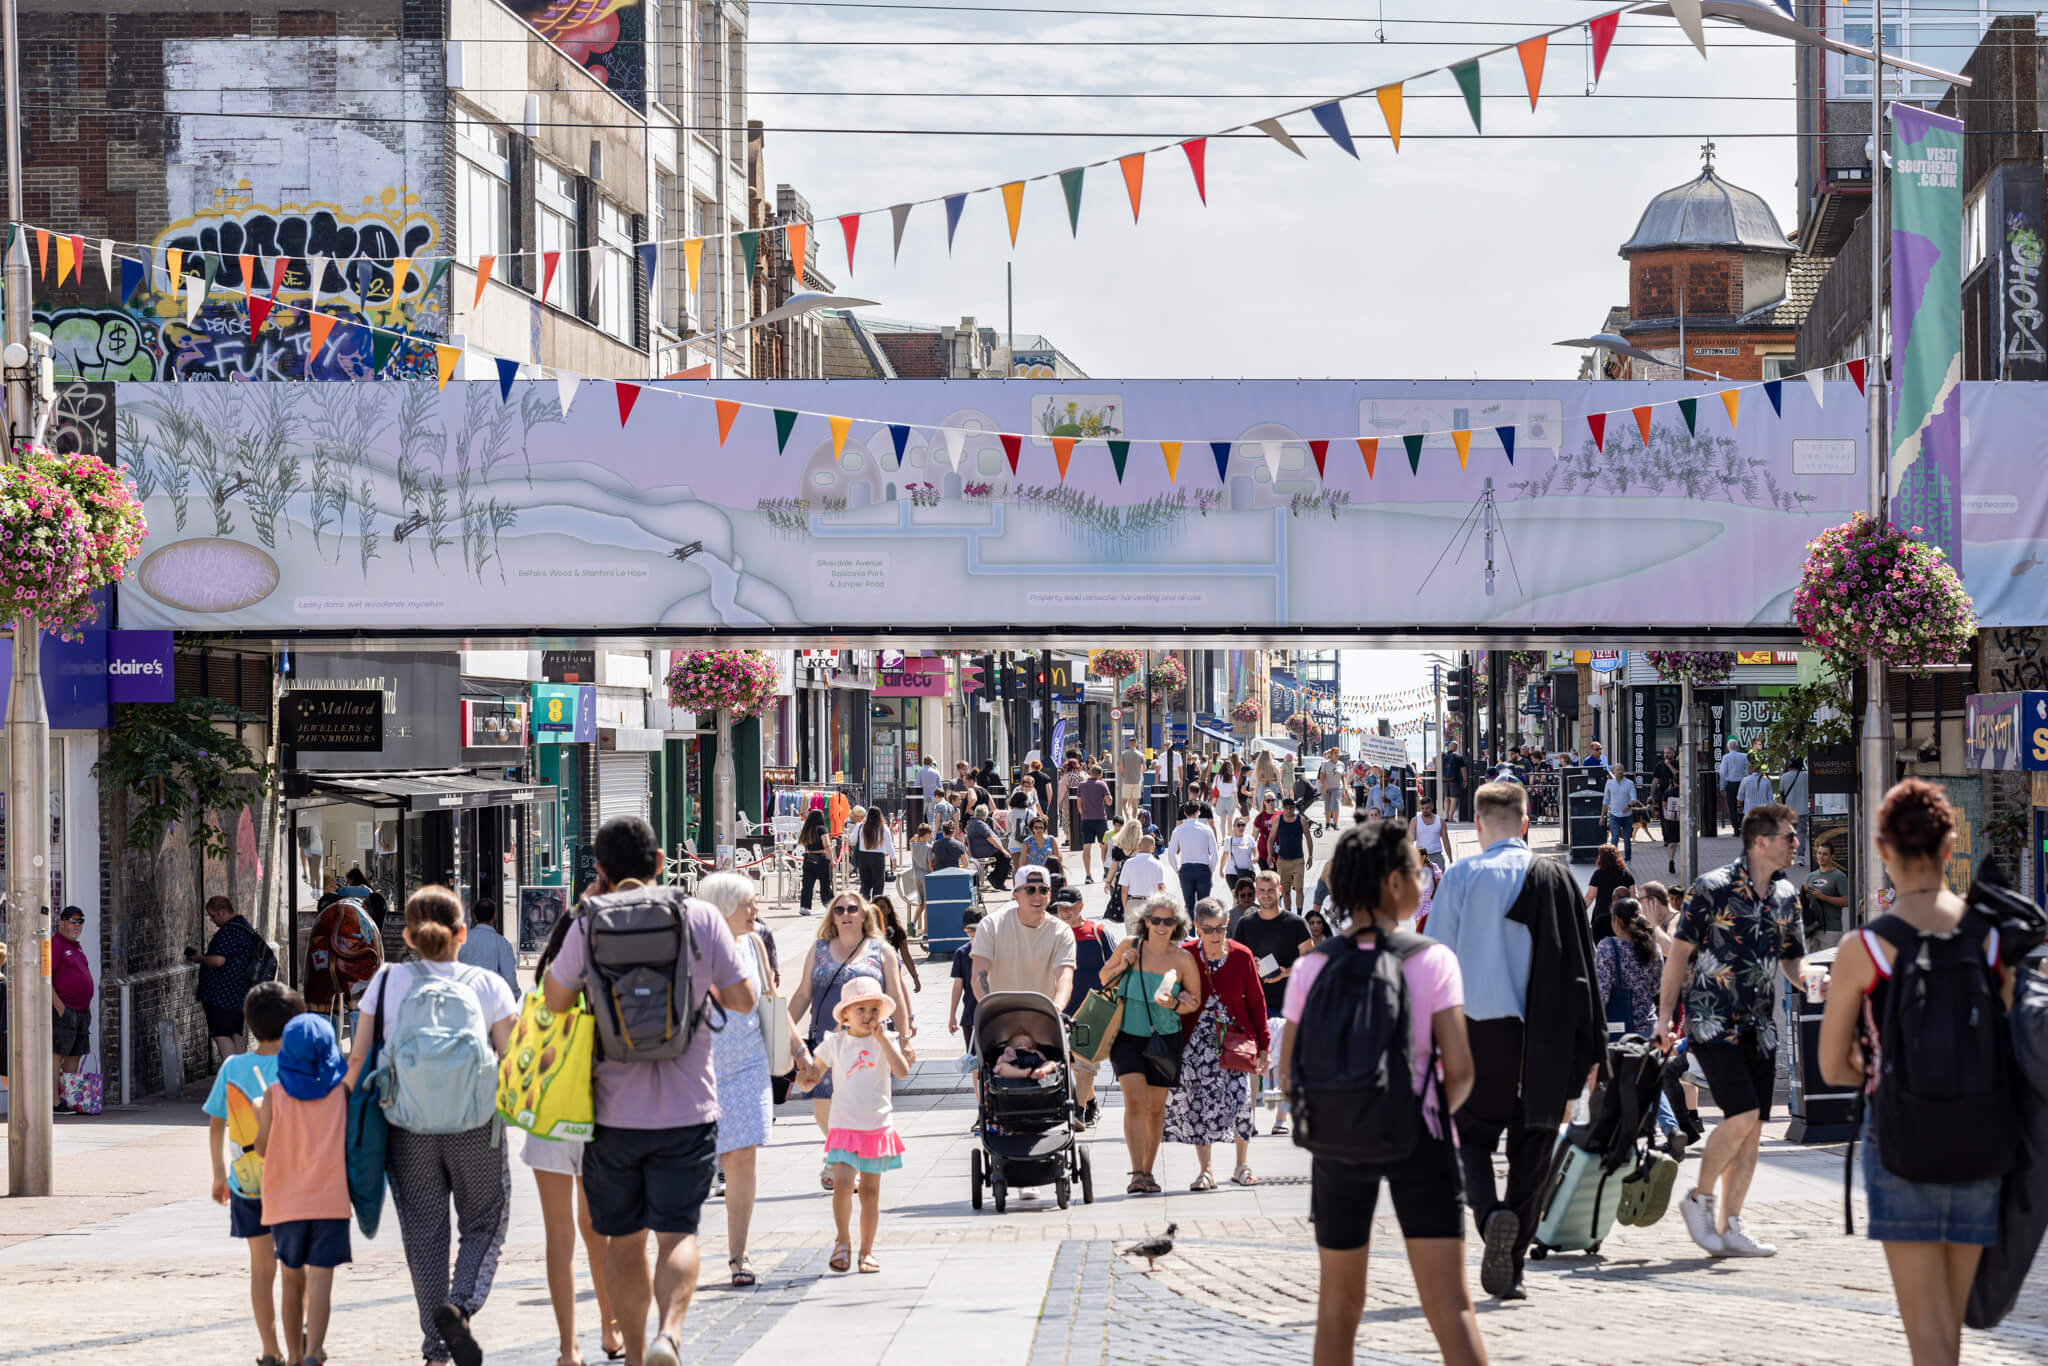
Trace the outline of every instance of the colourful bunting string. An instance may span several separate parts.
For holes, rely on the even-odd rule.
[[[1598,84],[1610,48],[1614,39],[1620,16],[1619,10],[1590,19],[1587,25],[1591,36],[1594,73],[1594,84]]]
[[[1478,61],[1475,59],[1453,65],[1449,69],[1463,94],[1476,133],[1483,132],[1481,112],[1481,81]]]
[[[123,258],[120,263],[121,269],[121,282],[118,296],[122,303],[127,304],[146,277],[146,270],[140,263]]]
[[[967,196],[963,193],[949,196],[945,199],[945,210],[947,222],[947,242],[949,255],[951,251],[957,226],[964,208]]]
[[[1805,378],[1814,396],[1817,407],[1823,405],[1825,395],[1823,374],[1818,370],[1806,372]]]
[[[556,377],[556,386],[559,409],[563,417],[567,418],[581,382],[581,377],[573,372],[565,371],[558,371]]]
[[[1261,131],[1297,156],[1305,159],[1306,155],[1287,132],[1278,118],[1269,118],[1257,122],[1253,126],[1256,130]]]
[[[319,306],[321,295],[325,287],[325,279],[330,264],[328,258],[319,256],[308,256],[309,308],[316,311]]]
[[[490,281],[496,258],[494,255],[481,255],[478,259],[476,270],[476,287],[472,305],[472,311],[479,308],[487,286]]]
[[[889,429],[892,441],[897,469],[901,469],[911,429],[908,424],[890,424]]]
[[[1339,148],[1357,160],[1358,154],[1352,139],[1339,101],[1333,100],[1315,106],[1311,111],[1318,123]]]
[[[614,384],[621,429],[627,424],[641,390],[641,385],[620,382]]]
[[[544,301],[551,292],[552,283],[559,265],[561,253],[559,250],[542,252],[543,282],[541,296]]]
[[[754,283],[758,267],[760,232],[756,230],[749,230],[738,235],[746,266],[746,278],[750,289]]]
[[[1782,417],[1782,395],[1783,385],[1781,380],[1769,380],[1763,382],[1762,386],[1767,398],[1771,404],[1775,415]]]
[[[50,235],[46,230],[38,228],[35,232],[39,265],[38,274],[43,278],[47,279],[49,266],[49,247]]]
[[[69,237],[59,237],[56,242],[57,266],[57,286],[63,286],[74,264],[74,256],[73,239]]]
[[[1016,245],[1025,185],[1022,180],[1006,184],[1001,187],[1008,224],[1011,247]]]
[[[114,244],[111,239],[101,238],[99,244],[99,258],[102,269],[103,279],[107,289],[111,291],[114,287],[114,272],[113,268],[114,254]]]
[[[893,239],[892,260],[900,260],[900,247],[907,221],[913,205],[908,203],[901,203],[891,207]]]
[[[1005,454],[1010,469],[1013,476],[1017,473],[1021,451],[1022,439],[1020,435],[1010,434],[999,434],[999,439]]]
[[[397,333],[382,329],[369,329],[366,325],[354,324],[360,328],[371,331],[371,362],[373,371],[380,373],[384,371],[399,340]]]
[[[72,267],[77,273],[82,285],[85,260],[84,240],[82,234],[71,234],[68,238]]]
[[[1865,360],[1860,358],[1848,361],[1846,367],[1860,394],[1865,392],[1866,377],[1867,369]]]
[[[250,333],[252,337],[259,332],[275,307],[277,293],[285,271],[273,267],[270,273],[271,281],[270,292],[267,297],[257,295],[252,291],[245,296],[250,325]]]
[[[461,348],[437,343],[434,347],[439,381],[439,388],[444,390],[459,362],[463,353]]]
[[[1696,435],[1697,413],[1697,399],[1688,398],[1679,400],[1677,405],[1684,421],[1689,435]]]
[[[308,313],[309,337],[310,343],[308,355],[309,362],[318,357],[320,350],[338,321],[334,316],[313,311]]]
[[[1060,179],[1070,221],[1070,235],[1078,237],[1078,221],[1083,191],[1084,169],[1074,168],[1060,173]]]
[[[1400,141],[1403,104],[1403,86],[1399,82],[1377,88],[1375,96],[1383,115],[1393,149],[1398,152]]]
[[[1076,441],[1074,437],[1052,437],[1051,441],[1054,451],[1060,481],[1065,482]]]
[[[1648,446],[1650,442],[1650,437],[1652,410],[1651,406],[1639,406],[1632,409],[1637,422],[1644,445]]]
[[[1538,35],[1517,45],[1517,52],[1525,77],[1525,82],[1532,112],[1536,109],[1541,86],[1547,51],[1548,35]]]
[[[696,296],[705,240],[701,237],[685,241],[683,245],[687,292],[692,297]]]
[[[1702,18],[1701,0],[1669,0],[1669,7],[1674,18],[1699,52],[1703,59],[1707,57]]]
[[[1510,424],[1496,427],[1495,433],[1503,448],[1506,458],[1511,466],[1514,462],[1516,428]]]
[[[389,302],[393,307],[399,302],[410,276],[411,259],[407,257],[399,257],[394,260],[392,266],[392,288]]]
[[[1356,438],[1367,472],[1368,480],[1372,479],[1375,474],[1376,461],[1378,444],[1378,438],[1362,438]]]
[[[790,436],[799,415],[794,410],[775,409],[774,416],[777,433],[778,454],[784,453]]]
[[[1107,444],[1118,484],[1123,483],[1131,443],[1127,440],[1109,440]]]
[[[1145,154],[1141,152],[1121,157],[1119,161],[1131,206],[1134,224],[1138,221],[1142,191]]]
[[[731,400],[719,399],[714,401],[719,443],[722,447],[726,443],[735,420],[740,410],[740,404]]]
[[[1229,441],[1211,441],[1210,444],[1216,465],[1219,483],[1227,482],[1227,469],[1233,443]]]
[[[1419,463],[1426,434],[1418,433],[1414,434],[1404,434],[1403,439],[1412,474],[1419,474]]]
[[[1470,430],[1453,430],[1451,436],[1453,444],[1457,452],[1461,471],[1468,467],[1472,434]]]
[[[659,263],[659,245],[652,242],[639,244],[636,249],[642,268],[646,288],[651,292],[655,287]],[[432,285],[427,292],[432,293]]]
[[[511,389],[517,377],[521,362],[511,358],[500,357],[495,360],[501,394],[501,402],[508,402]]]
[[[423,293],[428,296],[434,296],[441,282],[453,265],[452,258],[441,258],[435,264]],[[645,248],[654,248],[655,244],[644,244]],[[652,287],[650,276],[650,288]]]
[[[796,289],[801,290],[803,286],[803,276],[808,260],[808,243],[809,223],[795,222],[785,226],[785,242],[792,266]]]
[[[1197,138],[1183,142],[1181,146],[1188,160],[1201,203],[1206,207],[1205,164],[1206,138]]]

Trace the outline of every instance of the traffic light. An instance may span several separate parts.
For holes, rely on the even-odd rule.
[[[988,660],[986,656],[977,656],[970,659],[962,658],[959,666],[961,695],[969,701],[981,695],[986,685]]]
[[[1447,675],[1445,700],[1448,707],[1456,709],[1466,705],[1473,697],[1473,673],[1469,666],[1448,671]]]
[[[974,657],[969,667],[972,675],[969,695],[973,697],[993,697],[997,676],[994,655],[980,655]]]

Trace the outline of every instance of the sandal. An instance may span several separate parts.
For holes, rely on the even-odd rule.
[[[1217,1184],[1211,1172],[1207,1170],[1202,1170],[1188,1189],[1194,1192],[1200,1192],[1214,1190]]]
[[[729,1259],[729,1267],[731,1271],[731,1285],[736,1288],[746,1288],[755,1286],[758,1279],[749,1259],[743,1254]]]
[[[671,1334],[660,1334],[650,1342],[644,1359],[644,1366],[681,1366],[680,1344]]]
[[[1240,1164],[1235,1170],[1231,1179],[1233,1184],[1250,1187],[1259,1184],[1259,1180],[1248,1165]]]
[[[1148,1177],[1146,1173],[1134,1169],[1131,1173],[1131,1180],[1127,1187],[1126,1194],[1135,1195],[1146,1193]]]
[[[821,1165],[820,1176],[821,1186],[824,1191],[829,1193],[835,1191],[835,1185],[830,1162]]]
[[[1149,1173],[1145,1173],[1143,1178],[1145,1187],[1143,1194],[1162,1194],[1162,1188],[1155,1178]]]
[[[859,1260],[859,1272],[863,1274],[873,1274],[881,1272],[881,1265],[872,1254],[863,1254]]]
[[[835,1243],[828,1264],[829,1269],[835,1272],[846,1272],[851,1264],[852,1250],[849,1243]]]

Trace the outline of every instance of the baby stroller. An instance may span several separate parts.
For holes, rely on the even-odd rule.
[[[1092,1171],[1087,1151],[1078,1143],[1072,1099],[1071,1071],[1065,1020],[1046,995],[1031,992],[994,992],[977,1004],[975,1023],[976,1070],[980,1081],[980,1146],[971,1154],[972,1208],[982,1209],[985,1190],[992,1191],[996,1212],[1006,1212],[1009,1189],[1052,1185],[1060,1208],[1068,1208],[1074,1181],[1079,1183],[1084,1203],[1093,1203]],[[1037,1053],[1057,1068],[1043,1079],[996,1077],[995,1068],[1009,1038],[1020,1030],[1028,1030]]]

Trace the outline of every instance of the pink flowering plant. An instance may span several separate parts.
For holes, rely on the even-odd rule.
[[[777,677],[774,661],[767,652],[756,650],[695,650],[678,652],[664,680],[671,706],[703,714],[725,710],[737,721],[763,713],[774,701]]]
[[[1141,666],[1141,659],[1136,651],[1122,648],[1111,648],[1098,652],[1089,666],[1092,670],[1112,679],[1121,679],[1137,672]]]
[[[90,573],[94,590],[122,580],[130,563],[140,554],[147,530],[142,506],[125,471],[88,454],[33,451],[55,482],[69,491],[85,515],[93,546]]]
[[[1287,718],[1286,724],[1287,730],[1298,739],[1305,741],[1312,740],[1321,734],[1321,726],[1307,712],[1295,712]]]
[[[1792,613],[1807,645],[1825,653],[1831,670],[1846,678],[1861,656],[1876,654],[1888,668],[1905,670],[1958,662],[1967,657],[1977,630],[1973,604],[1957,573],[1939,548],[1914,539],[1923,529],[1904,529],[1857,514],[1810,542],[1801,582],[1793,598]]]
[[[90,594],[121,579],[143,544],[145,526],[140,504],[122,471],[86,455],[59,455],[26,445],[15,449],[15,461],[0,471],[0,608],[9,623],[29,615],[52,633],[73,637],[96,616]]]
[[[1258,701],[1250,696],[1238,701],[1231,710],[1231,718],[1238,725],[1250,726],[1258,723],[1260,712]]]
[[[1679,682],[1689,677],[1694,684],[1714,684],[1727,681],[1737,661],[1733,652],[1647,651],[1644,656],[1656,671],[1660,679],[1666,682]]]
[[[1177,696],[1185,689],[1187,682],[1187,671],[1181,656],[1177,654],[1167,654],[1150,669],[1149,677],[1155,696]]]

